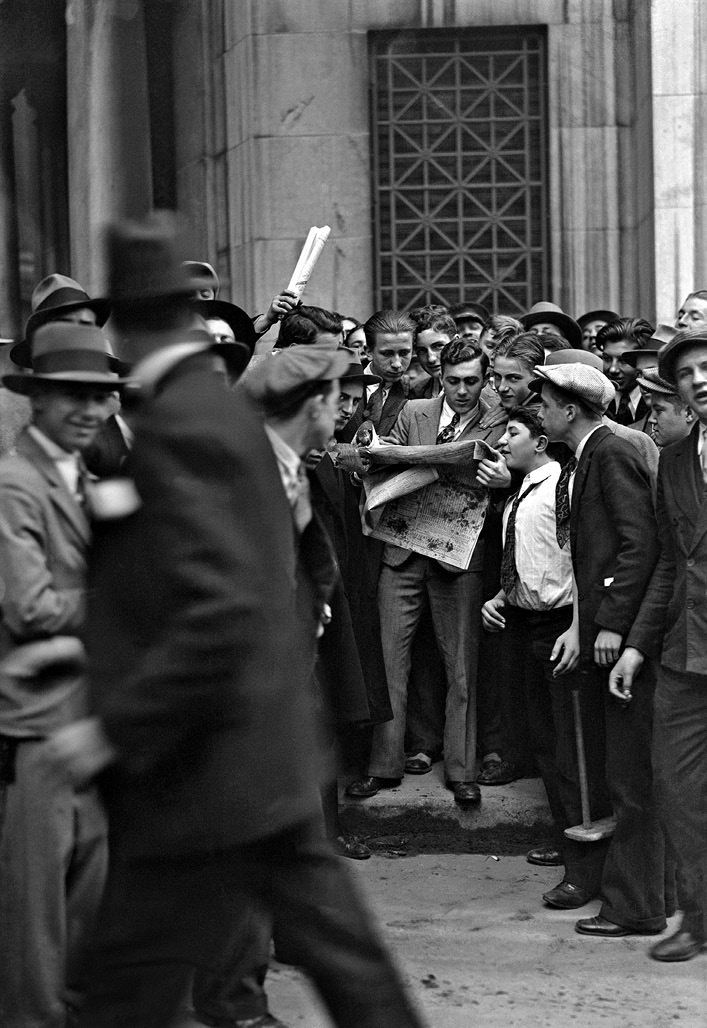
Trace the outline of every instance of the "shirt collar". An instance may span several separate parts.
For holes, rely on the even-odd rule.
[[[458,425],[459,431],[480,414],[480,404],[478,404],[468,413],[459,417]],[[456,414],[448,403],[446,397],[444,398],[442,412],[442,416],[450,422]]]
[[[599,423],[588,432],[580,441],[575,451],[574,457],[578,462],[586,445],[586,444],[590,437],[598,428],[603,427],[601,423]]]
[[[274,453],[279,464],[283,466],[288,473],[294,477],[298,475],[301,462],[299,455],[293,450],[271,426],[264,424],[265,431],[271,443]]]
[[[530,472],[524,477],[523,486],[531,484],[538,484],[550,477],[559,469],[559,463],[553,460],[543,465]]]
[[[57,444],[47,436],[34,424],[30,424],[27,429],[35,441],[54,462],[71,460],[78,463],[79,451],[68,451]]]

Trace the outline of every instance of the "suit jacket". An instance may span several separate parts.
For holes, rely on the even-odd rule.
[[[403,446],[434,445],[438,434],[438,428],[445,398],[443,393],[434,399],[409,401],[402,409],[394,427],[385,442]],[[482,429],[479,424],[488,410],[484,400],[479,400],[479,416],[468,423],[456,441],[461,441],[471,438],[484,440],[494,446],[505,430],[505,424]],[[390,544],[386,544],[383,555],[383,562],[392,567],[400,566],[412,555],[412,551]],[[481,547],[477,545],[469,570],[479,570],[483,556]],[[445,564],[449,570],[459,571]]]
[[[129,453],[129,448],[114,415],[106,420],[98,433],[94,442],[84,455],[85,462],[88,469],[99,478],[115,477],[121,474]]]
[[[660,452],[652,438],[647,434],[632,427],[620,425],[605,416],[602,423],[618,438],[629,442],[640,454],[648,469],[652,484],[654,493],[657,486],[658,467]]]
[[[77,635],[82,627],[85,610],[86,559],[90,534],[89,524],[84,510],[69,490],[55,463],[37,443],[25,428],[17,439],[16,452],[0,459],[0,580],[2,621],[0,625],[0,658],[4,658],[19,645],[60,635]],[[85,713],[85,691],[75,674],[58,674],[47,671],[40,681],[0,676],[0,732],[13,735],[42,735]]]
[[[649,474],[635,448],[614,435],[603,425],[590,436],[581,455],[574,479],[570,521],[572,558],[578,588],[581,660],[593,663],[593,645],[599,630],[605,628],[626,636],[633,624],[658,557],[657,529]]]
[[[355,519],[348,517],[348,476],[335,467],[327,453],[310,474],[313,505],[333,543],[342,579],[341,584],[332,597],[332,623],[326,628],[319,645],[319,668],[324,685],[328,685],[333,695],[333,707],[339,721],[381,723],[393,718],[383,660],[375,581],[369,581],[369,561],[364,550],[366,540],[362,535],[357,505]]]
[[[96,523],[87,641],[93,700],[120,759],[105,783],[110,816],[122,849],[134,855],[189,853],[241,845],[277,832],[320,813],[311,683],[319,611],[335,572],[328,542],[316,518],[298,537],[263,421],[242,392],[227,392],[212,373],[209,358],[201,354],[187,359],[170,372],[156,395],[143,401],[136,414],[129,466],[141,504],[132,514]]]
[[[660,544],[660,557],[638,616],[629,635],[628,643],[652,657],[661,657],[662,664],[674,670],[707,676],[707,508],[697,448],[700,428],[698,422],[688,437],[664,448],[660,457],[657,510]]]
[[[379,419],[373,421],[374,427],[379,435],[387,435],[392,429],[401,410],[408,401],[408,397],[401,382],[396,382],[391,386]],[[368,402],[365,392],[349,422],[338,436],[340,442],[351,442],[361,424],[368,419]]]

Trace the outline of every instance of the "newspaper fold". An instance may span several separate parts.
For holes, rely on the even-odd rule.
[[[325,225],[320,228],[315,226],[311,227],[289,283],[287,289],[295,294],[299,301],[331,230],[329,226]]]

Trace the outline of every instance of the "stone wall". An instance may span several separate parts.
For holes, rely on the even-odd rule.
[[[195,100],[179,115],[179,202],[198,222],[204,246],[229,281],[231,297],[251,311],[259,310],[286,282],[310,224],[330,223],[333,232],[306,296],[310,301],[365,316],[373,309],[367,32],[375,29],[546,24],[548,30],[550,183],[552,296],[573,315],[599,305],[671,321],[678,301],[697,282],[707,283],[704,248],[696,245],[706,235],[704,111],[703,22],[707,14],[700,1],[644,0],[266,0],[184,0],[183,37],[194,58],[201,45],[200,72],[180,70],[185,90],[198,86],[199,74],[217,84],[201,105],[202,117],[214,117],[210,133],[204,138]]]

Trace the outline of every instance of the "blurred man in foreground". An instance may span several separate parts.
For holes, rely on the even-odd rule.
[[[272,915],[279,958],[307,969],[337,1025],[415,1028],[419,1023],[352,883],[324,839],[317,782],[317,751],[308,686],[316,643],[334,570],[328,543],[313,521],[301,451],[333,433],[339,375],[350,359],[328,348],[305,347],[255,368],[249,388],[269,420],[243,395],[226,392],[214,374],[208,342],[190,332],[189,298],[195,287],[181,267],[180,237],[167,214],[112,229],[108,239],[115,321],[136,361],[135,375],[140,386],[129,481],[118,503],[103,505],[103,522],[97,527],[89,627],[92,691],[97,716],[55,739],[57,761],[75,781],[87,778],[113,758],[105,788],[114,849],[91,972],[92,989],[78,1023],[85,1028],[165,1028],[174,1024],[196,967],[217,970],[245,902]]]

